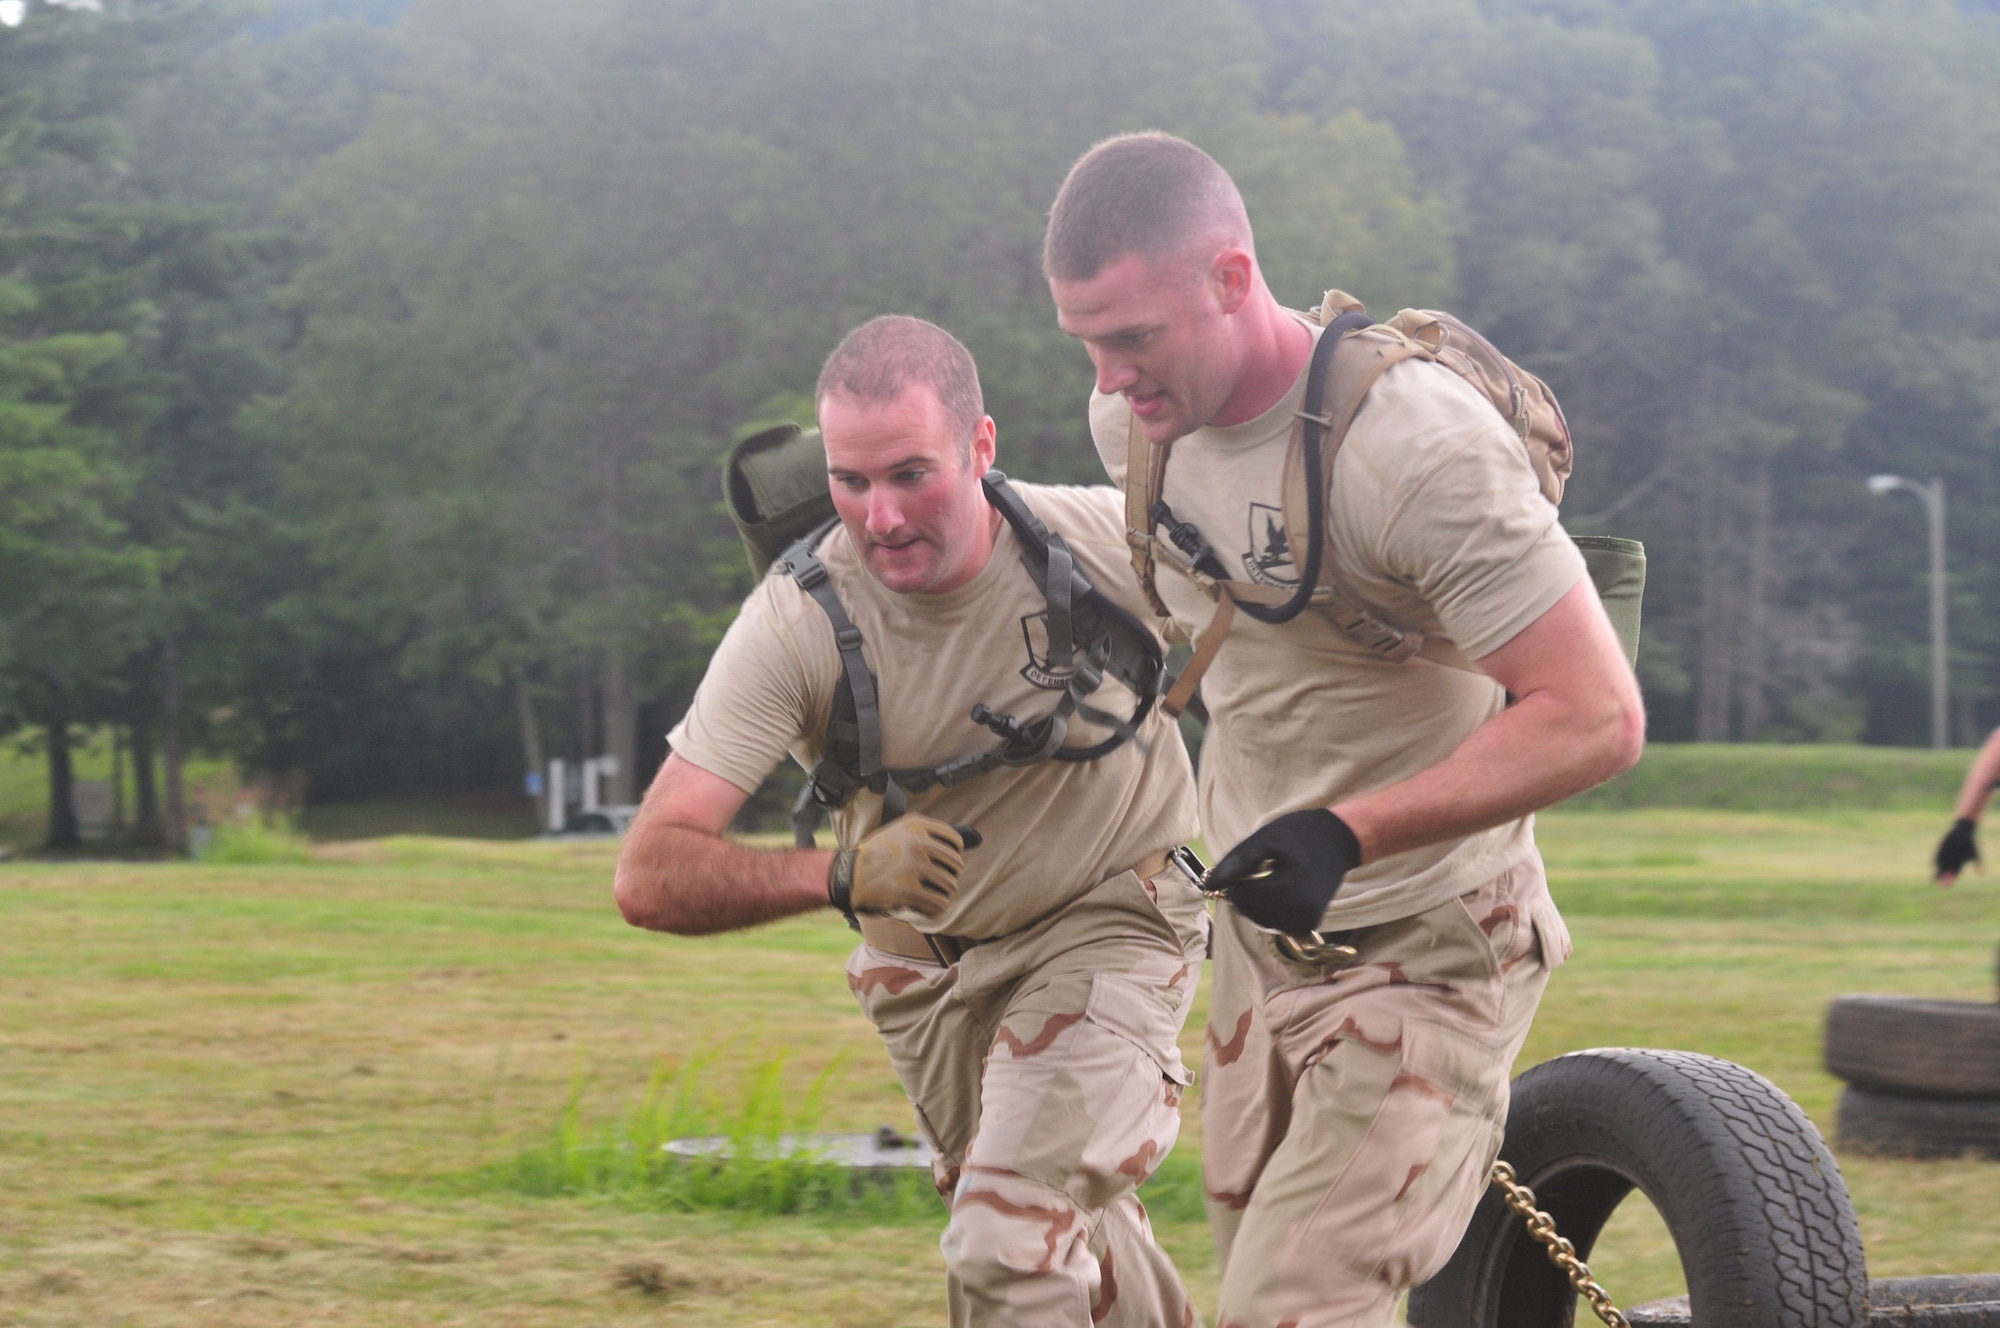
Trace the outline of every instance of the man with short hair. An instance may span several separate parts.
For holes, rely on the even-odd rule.
[[[1204,1175],[1223,1274],[1219,1320],[1230,1328],[1389,1324],[1399,1295],[1440,1268],[1464,1231],[1499,1143],[1510,1070],[1550,972],[1570,950],[1533,842],[1531,813],[1629,767],[1643,744],[1643,712],[1635,681],[1578,554],[1540,491],[1519,437],[1480,394],[1442,365],[1414,359],[1391,366],[1366,394],[1326,479],[1326,552],[1336,584],[1384,620],[1455,644],[1458,668],[1424,657],[1396,661],[1363,645],[1317,608],[1277,625],[1240,612],[1201,682],[1208,715],[1198,794],[1220,904],[1203,1099]],[[1113,480],[1128,482],[1127,457],[1171,443],[1161,503],[1145,517],[1210,556],[1211,581],[1291,592],[1301,584],[1286,535],[1286,458],[1321,322],[1281,307],[1263,281],[1242,199],[1224,170],[1192,143],[1153,132],[1099,143],[1072,168],[1051,212],[1044,263],[1062,329],[1082,341],[1097,371],[1089,422]],[[1218,604],[1175,564],[1157,572],[1157,591],[1179,628],[1200,645]]]
[[[1126,557],[1116,493],[1021,484],[1010,489],[1060,540],[1044,540],[987,480],[997,446],[970,354],[939,327],[892,316],[855,329],[828,358],[816,395],[838,525],[812,548],[795,545],[750,596],[717,652],[627,837],[617,868],[616,900],[634,925],[691,935],[738,928],[831,906],[847,911],[864,937],[848,964],[848,983],[880,1033],[935,1155],[935,1178],[952,1214],[942,1241],[953,1324],[1183,1326],[1194,1312],[1134,1193],[1174,1145],[1186,1071],[1175,1046],[1194,994],[1209,922],[1194,876],[1169,855],[1194,833],[1192,774],[1176,728],[1156,710],[1111,706],[1112,638],[1083,639],[1089,622],[1121,617],[1157,672],[1159,644]],[[739,807],[789,751],[820,780],[836,728],[851,741],[863,726],[858,685],[879,709],[880,767],[873,786],[833,812],[840,850],[753,851],[722,836]],[[968,779],[927,784],[927,774],[992,747],[1006,733],[1006,762]],[[857,639],[873,685],[843,670]]]

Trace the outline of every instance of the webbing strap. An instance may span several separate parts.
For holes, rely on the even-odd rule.
[[[1303,405],[1295,425],[1293,446],[1301,450],[1307,499],[1306,561],[1294,564],[1299,574],[1298,587],[1291,597],[1275,608],[1245,603],[1244,611],[1261,621],[1274,624],[1286,622],[1298,616],[1311,602],[1314,591],[1319,587],[1325,540],[1326,502],[1324,463],[1321,449],[1329,421],[1320,416],[1329,366],[1339,344],[1347,335],[1374,323],[1365,312],[1347,311],[1327,325],[1315,343],[1309,362]]]
[[[1137,728],[1155,703],[1164,667],[1153,632],[1120,606],[1099,594],[1082,572],[1068,546],[1037,517],[997,469],[982,478],[985,496],[1016,532],[1025,569],[1048,603],[1049,664],[1053,670],[1068,667],[1070,676],[1052,713],[1027,725],[977,706],[972,717],[1003,737],[999,746],[934,767],[895,770],[883,767],[879,688],[861,650],[861,634],[849,617],[813,547],[833,526],[830,522],[785,551],[782,565],[825,613],[834,632],[842,668],[824,752],[792,810],[795,841],[809,847],[822,812],[843,806],[865,787],[881,794],[885,821],[904,814],[909,794],[955,785],[1001,767],[1027,765],[1046,760],[1077,762],[1096,760],[1137,737]],[[1086,704],[1110,672],[1139,697],[1132,717],[1124,720]],[[1111,730],[1110,737],[1088,748],[1063,747],[1074,715]],[[1080,630],[1093,638],[1087,650],[1079,651]]]
[[[1177,719],[1192,700],[1201,679],[1213,661],[1232,624],[1235,608],[1235,600],[1226,595],[1218,600],[1215,613],[1195,646],[1194,653],[1161,703],[1162,711]]]
[[[880,709],[876,681],[863,653],[863,639],[834,590],[824,564],[817,558],[808,540],[795,543],[785,554],[785,566],[801,589],[811,596],[830,620],[845,679],[852,693],[857,734],[859,772],[864,779],[882,770]]]
[[[1145,437],[1137,415],[1129,414],[1125,482],[1127,538],[1136,575],[1149,606],[1162,618],[1172,617],[1157,593],[1155,581],[1155,557],[1158,544],[1153,532],[1157,523],[1151,514],[1163,488],[1166,454],[1171,442],[1155,449]]]
[[[1196,650],[1160,704],[1166,713],[1177,716],[1187,707],[1229,633],[1237,604],[1254,617],[1273,624],[1290,620],[1308,604],[1322,604],[1336,626],[1364,649],[1394,663],[1420,655],[1438,664],[1473,672],[1479,672],[1449,641],[1392,625],[1344,591],[1331,574],[1330,537],[1326,527],[1327,478],[1336,455],[1369,390],[1389,368],[1409,358],[1435,358],[1427,348],[1392,330],[1369,345],[1370,355],[1334,356],[1335,348],[1354,333],[1376,326],[1359,307],[1349,306],[1328,324],[1316,344],[1283,475],[1287,535],[1300,576],[1297,588],[1289,593],[1254,584],[1215,579],[1170,557],[1169,562],[1218,602],[1217,610],[1195,644]],[[1170,513],[1163,501],[1166,448],[1145,451],[1146,488],[1138,497],[1148,508],[1143,535],[1148,571],[1158,550],[1174,548],[1154,537],[1155,516]],[[1134,415],[1128,441],[1127,512],[1130,524],[1137,504],[1130,468],[1139,463],[1143,436]],[[1142,541],[1137,525],[1128,535],[1137,565]]]
[[[1074,560],[1066,546],[1051,542],[1047,549],[1046,572],[1042,589],[1047,603],[1048,658],[1053,666],[1058,661],[1067,661],[1074,656],[1072,601]]]

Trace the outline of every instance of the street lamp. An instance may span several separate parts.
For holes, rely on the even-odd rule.
[[[1865,481],[1871,493],[1880,496],[1899,489],[1913,493],[1923,501],[1928,517],[1930,549],[1930,614],[1932,685],[1932,747],[1942,749],[1948,745],[1948,685],[1947,662],[1948,650],[1945,590],[1945,501],[1943,480],[1937,477],[1923,484],[1893,474],[1877,474]]]

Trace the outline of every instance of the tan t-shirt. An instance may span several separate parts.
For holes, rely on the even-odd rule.
[[[1538,486],[1520,441],[1484,398],[1448,369],[1417,360],[1391,368],[1370,391],[1335,461],[1328,514],[1339,582],[1392,623],[1446,636],[1474,660],[1503,645],[1547,610],[1585,574],[1585,565]],[[1201,686],[1211,718],[1200,761],[1200,808],[1207,846],[1216,855],[1281,813],[1333,803],[1398,781],[1439,763],[1504,704],[1504,689],[1490,678],[1423,659],[1389,663],[1354,642],[1311,607],[1287,625],[1264,624],[1241,612]],[[1195,524],[1235,578],[1291,589],[1298,582],[1285,537],[1282,477],[1294,417],[1304,397],[1304,373],[1285,398],[1263,415],[1239,426],[1201,429],[1173,444],[1164,494],[1177,519]],[[1480,885],[1534,853],[1531,817],[1471,836],[1382,859],[1352,873],[1324,917],[1328,930],[1370,925],[1421,911]],[[1130,413],[1122,398],[1092,394],[1090,420],[1096,446],[1113,480],[1123,483]],[[1158,590],[1178,625],[1192,636],[1208,625],[1214,602],[1164,562],[1157,571]]]
[[[1141,726],[1138,737],[1100,760],[1003,767],[958,785],[911,795],[910,810],[981,830],[984,844],[970,851],[953,906],[932,928],[947,934],[990,938],[1020,929],[1158,850],[1186,843],[1195,835],[1193,774],[1178,729],[1155,709]],[[1070,673],[1048,670],[1045,601],[1023,566],[1013,529],[1003,523],[991,560],[973,581],[946,594],[898,594],[883,587],[863,565],[844,530],[836,528],[817,550],[848,613],[864,637],[863,651],[879,682],[885,764],[892,768],[928,767],[991,749],[1000,739],[968,717],[976,702],[1029,723],[1053,711]],[[789,753],[808,770],[820,756],[840,666],[828,618],[789,575],[777,570],[754,590],[717,650],[688,712],[668,738],[677,755],[749,792]],[[1149,625],[1159,622],[1145,606],[1125,549],[1122,497],[1111,489],[1014,484],[1036,514],[1067,543],[1094,587]],[[881,797],[864,792],[831,819],[841,844],[851,846],[881,820]],[[1109,679],[1089,703],[1121,718],[1131,713],[1134,697]],[[1110,734],[1075,717],[1064,746],[1087,748]]]

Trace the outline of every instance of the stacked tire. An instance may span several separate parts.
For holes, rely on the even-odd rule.
[[[1839,998],[1829,1007],[1825,1043],[1825,1068],[1847,1085],[1839,1100],[1837,1140],[1842,1151],[1908,1158],[1947,1158],[1971,1155],[2000,1159],[2000,1004],[1859,995]]]

